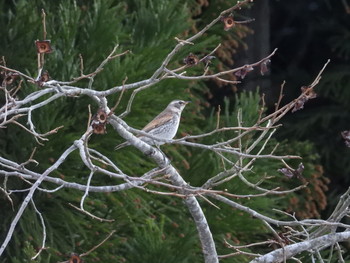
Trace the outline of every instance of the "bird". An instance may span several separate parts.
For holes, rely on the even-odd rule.
[[[177,100],[173,100],[165,109],[150,122],[141,130],[153,136],[163,140],[170,140],[174,138],[177,132],[179,126],[181,114],[185,107],[190,101]],[[164,141],[158,141],[155,139],[141,135],[137,135],[141,140],[151,145],[155,145],[157,146],[161,145],[165,143]],[[120,144],[115,147],[115,151],[131,144],[127,141]]]

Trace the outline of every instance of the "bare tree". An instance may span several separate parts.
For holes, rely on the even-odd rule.
[[[207,66],[201,75],[189,75],[185,70],[190,67],[195,67],[198,63],[207,62],[220,46],[202,58],[191,55],[185,59],[186,65],[179,68],[172,68],[172,62],[175,54],[186,45],[194,45],[216,23],[223,21],[227,30],[238,22],[233,19],[232,13],[247,5],[251,0],[245,0],[224,11],[210,23],[197,33],[184,40],[176,38],[177,44],[167,55],[151,77],[129,84],[126,79],[121,85],[98,91],[92,88],[94,79],[108,62],[118,57],[127,55],[128,51],[117,53],[117,45],[93,73],[85,75],[82,71],[80,76],[70,81],[48,80],[43,70],[45,54],[51,52],[50,41],[46,39],[46,31],[44,27],[44,40],[36,42],[38,53],[38,73],[35,78],[5,65],[0,66],[6,75],[1,87],[6,102],[0,109],[0,128],[6,128],[8,124],[16,124],[32,135],[40,145],[48,136],[59,132],[60,126],[43,134],[37,132],[32,117],[32,113],[62,97],[68,96],[76,98],[83,96],[89,97],[99,108],[98,112],[90,117],[87,130],[82,133],[80,138],[72,142],[54,163],[41,174],[26,168],[27,164],[35,162],[34,153],[25,163],[17,163],[4,157],[0,157],[0,175],[7,179],[1,189],[11,203],[11,191],[6,188],[6,181],[14,177],[21,178],[31,185],[9,228],[0,249],[1,256],[12,237],[15,229],[29,203],[32,203],[40,218],[43,226],[43,237],[42,248],[34,258],[38,256],[45,247],[46,232],[44,220],[34,203],[33,196],[37,191],[49,191],[40,187],[45,180],[58,186],[49,192],[53,193],[62,188],[69,188],[84,192],[78,210],[98,220],[108,220],[92,214],[84,208],[85,199],[90,192],[121,192],[133,188],[137,188],[149,193],[161,195],[169,195],[175,198],[182,198],[195,223],[202,248],[205,263],[217,262],[221,259],[238,255],[245,255],[249,258],[253,258],[251,262],[284,262],[289,258],[301,263],[297,255],[306,251],[311,259],[323,262],[320,250],[329,249],[331,256],[338,257],[340,262],[344,262],[340,242],[350,239],[349,225],[342,223],[342,219],[349,215],[350,189],[343,195],[333,213],[327,220],[313,219],[298,220],[294,215],[278,211],[290,217],[290,220],[281,221],[236,202],[234,198],[257,198],[270,195],[286,195],[308,186],[303,184],[293,189],[286,190],[265,188],[260,184],[267,178],[262,178],[260,183],[252,183],[246,175],[258,159],[274,159],[285,166],[279,170],[287,177],[302,176],[303,164],[295,169],[286,164],[289,159],[300,159],[299,156],[275,154],[275,147],[270,153],[266,150],[275,131],[281,126],[277,123],[289,112],[302,109],[305,103],[316,96],[314,89],[319,82],[322,74],[329,60],[324,66],[311,84],[301,87],[301,96],[281,107],[284,83],[281,87],[281,93],[274,112],[265,116],[260,114],[255,124],[248,127],[243,126],[241,112],[237,116],[239,125],[235,127],[220,127],[219,120],[216,129],[204,134],[190,135],[178,139],[164,140],[131,127],[122,119],[131,111],[134,98],[142,91],[166,79],[201,80],[213,79],[225,82],[233,82],[224,77],[234,74],[242,78],[252,70],[257,69],[264,73],[269,62],[277,50],[256,62],[224,71],[209,73]],[[199,202],[200,197],[215,206],[214,201],[234,208],[250,215],[264,223],[276,239],[239,246],[225,242],[234,251],[227,255],[217,255],[217,246],[214,242],[210,226]],[[213,152],[222,160],[226,168],[217,174],[213,174],[203,185],[190,185],[180,174],[160,148],[151,146],[136,136],[141,135],[162,143],[183,145]],[[89,138],[93,133],[103,134],[107,125],[111,125],[119,135],[153,161],[156,167],[140,176],[131,176],[125,173],[110,157],[99,152],[89,146]],[[68,156],[75,151],[79,152],[81,161],[90,171],[86,185],[70,182],[50,175],[65,162]],[[9,89],[9,84],[16,76],[41,88],[22,98],[16,98],[17,89]],[[240,196],[226,191],[221,185],[235,178],[240,180],[249,187],[260,193]],[[124,181],[117,185],[94,186],[89,182],[96,173],[102,174]],[[213,144],[201,144],[201,139],[227,131],[235,131],[236,136]],[[118,116],[114,113],[125,90],[134,90],[125,112]],[[264,255],[245,251],[246,247],[252,252],[256,246],[267,246],[274,244],[277,248]],[[242,139],[258,131],[258,136],[247,145],[242,145]],[[111,95],[120,94],[118,102],[111,108],[109,107]],[[79,80],[90,80],[86,87],[82,88],[75,85]],[[27,122],[26,126],[17,122],[21,118],[26,118]],[[158,185],[160,190],[155,191],[150,185]],[[238,161],[232,161],[229,156],[236,156]],[[88,253],[73,256],[80,258]]]

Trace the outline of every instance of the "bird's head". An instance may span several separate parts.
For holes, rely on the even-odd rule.
[[[181,113],[184,108],[190,101],[176,100],[172,101],[167,107],[170,111],[175,112]]]

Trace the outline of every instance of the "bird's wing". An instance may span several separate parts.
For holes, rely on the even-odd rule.
[[[173,116],[170,113],[166,112],[162,112],[157,116],[149,123],[142,129],[142,131],[147,132],[148,132],[166,123],[171,120]]]

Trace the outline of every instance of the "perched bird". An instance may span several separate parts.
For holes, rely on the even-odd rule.
[[[165,140],[169,140],[173,139],[177,132],[179,125],[181,114],[186,105],[190,102],[188,101],[178,100],[174,100],[157,116],[141,130],[153,136]],[[165,143],[162,141],[158,141],[152,138],[141,135],[137,135],[141,140],[151,145],[155,145],[159,146]],[[117,150],[129,145],[130,145],[129,141],[124,143],[120,144],[115,147],[115,150]]]

